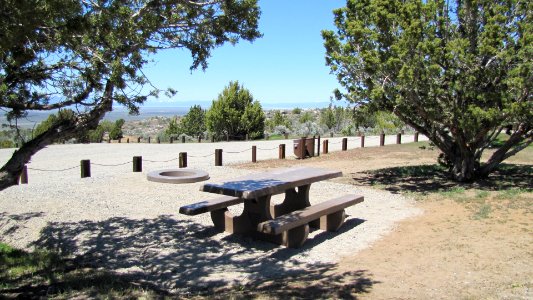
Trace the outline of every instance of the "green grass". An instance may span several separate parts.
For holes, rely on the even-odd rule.
[[[156,298],[157,293],[145,290],[140,286],[132,283],[131,280],[109,272],[78,266],[70,260],[62,257],[56,253],[50,251],[38,250],[29,252],[14,248],[4,243],[0,243],[0,298],[31,298],[66,299],[74,297],[111,299],[120,298]]]
[[[519,188],[510,188],[512,189],[507,189],[499,191],[497,197],[501,199],[512,198],[520,197],[523,194],[528,192],[527,190]]]
[[[474,215],[473,218],[477,220],[484,219],[488,218],[492,210],[492,208],[490,204],[489,204],[486,203],[480,206],[479,206],[477,211]]]
[[[12,247],[4,243],[0,243],[0,265],[3,267],[0,271],[0,282],[2,282],[2,286],[9,288],[14,286],[9,283],[19,278],[26,276],[26,275],[39,274],[43,272],[48,272],[59,266],[60,262],[59,256],[50,252],[39,250],[29,253]]]
[[[444,197],[450,198],[454,198],[463,197],[463,196],[465,192],[465,188],[463,187],[453,187],[447,190],[438,192],[438,194]]]

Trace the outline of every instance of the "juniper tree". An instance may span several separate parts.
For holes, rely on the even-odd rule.
[[[336,31],[322,31],[326,49],[326,62],[345,89],[336,96],[346,98],[360,107],[392,112],[407,124],[427,136],[443,153],[441,161],[449,167],[451,177],[459,181],[471,181],[487,176],[503,161],[531,144],[533,137],[533,101],[531,95],[533,80],[532,64],[533,50],[533,15],[531,2],[518,0],[426,0],[348,0],[346,7],[334,11]],[[484,150],[495,141],[504,128],[511,128],[508,139],[485,161],[480,161]]]
[[[191,0],[97,0],[93,1],[71,0],[0,0],[0,108],[5,111],[12,126],[16,126],[16,120],[33,110],[50,111],[67,107],[77,112],[72,118],[61,118],[46,131],[26,141],[0,170],[0,190],[15,184],[23,167],[35,153],[55,140],[68,138],[82,131],[95,128],[106,112],[111,111],[114,103],[126,106],[132,114],[138,112],[139,106],[150,96],[156,96],[160,91],[152,87],[142,70],[154,53],[162,50],[180,48],[189,50],[192,57],[191,69],[206,68],[212,49],[225,43],[235,43],[241,39],[252,41],[261,36],[257,29],[260,11],[255,0],[213,0],[209,1]]]

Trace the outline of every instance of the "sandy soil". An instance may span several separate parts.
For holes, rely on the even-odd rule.
[[[475,192],[466,191],[457,195],[453,195],[453,187],[443,184],[437,186],[445,192],[426,190],[415,192],[428,194],[418,198],[417,205],[424,213],[401,222],[394,231],[362,251],[341,260],[334,270],[326,273],[323,280],[313,281],[314,289],[333,298],[398,299],[533,299],[533,193],[522,193],[502,199],[497,192],[490,191],[494,182],[490,181],[483,187],[488,189]],[[438,154],[436,150],[423,150],[413,145],[408,150],[395,146],[339,152],[299,163],[341,169],[346,175],[337,181],[360,186],[369,185],[368,171],[396,166],[407,166],[433,164]],[[271,161],[240,166],[246,168],[257,168],[292,165],[293,161]],[[513,182],[513,190],[530,187],[533,179],[529,176]],[[288,285],[296,296],[304,295],[305,283],[296,281]],[[374,182],[374,186],[392,191],[407,180],[397,178],[391,186]],[[527,157],[518,155],[510,162],[519,164],[531,164]],[[490,207],[490,214],[479,217],[480,208]],[[484,199],[475,195],[485,195]],[[506,181],[497,178],[493,181]]]

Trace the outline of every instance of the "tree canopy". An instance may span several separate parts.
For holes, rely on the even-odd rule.
[[[16,126],[16,120],[32,110],[50,111],[59,108],[68,107],[77,112],[73,118],[61,119],[44,132],[25,142],[0,170],[0,190],[15,184],[24,165],[33,154],[55,140],[75,135],[77,132],[95,128],[106,112],[112,110],[113,104],[123,105],[133,113],[138,112],[138,108],[149,96],[157,96],[160,91],[152,86],[142,71],[152,54],[165,49],[183,48],[189,50],[193,59],[191,69],[205,68],[212,49],[225,43],[235,43],[241,39],[252,41],[262,35],[257,30],[260,11],[255,0],[217,0],[207,1],[191,0],[187,1],[171,0],[103,0],[93,1],[71,0],[43,0],[38,2],[27,0],[2,0],[0,8],[0,108],[6,111],[12,126]],[[168,94],[174,94],[175,90],[169,89]]]
[[[253,95],[236,81],[229,83],[219,95],[217,99],[213,101],[211,107],[206,114],[206,123],[208,130],[214,134],[218,138],[227,137],[230,139],[243,140],[247,135],[252,139],[260,138],[264,136],[265,118],[260,102],[254,100]]]
[[[182,118],[180,122],[178,131],[180,134],[184,134],[195,137],[203,136],[203,135],[207,128],[205,118],[206,113],[204,109],[202,109],[200,105],[193,105],[189,110],[187,114]]]
[[[404,122],[427,136],[443,153],[441,161],[448,166],[452,177],[459,181],[470,181],[486,176],[504,160],[529,145],[533,138],[533,102],[531,98],[533,45],[533,16],[530,2],[514,0],[458,0],[454,1],[432,0],[348,0],[346,7],[334,10],[336,31],[322,31],[326,49],[326,61],[344,89],[335,93],[365,109],[391,111]],[[483,152],[507,126],[513,126],[509,137],[498,150],[493,153],[485,163],[480,160]]]

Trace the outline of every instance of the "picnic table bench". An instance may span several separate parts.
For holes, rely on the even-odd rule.
[[[306,241],[309,231],[309,226],[330,231],[337,231],[343,223],[345,218],[345,208],[363,202],[364,198],[360,195],[346,195],[313,205],[309,202],[309,190],[312,183],[341,176],[341,172],[318,168],[305,167],[285,168],[240,177],[221,183],[208,183],[201,186],[201,191],[225,195],[214,199],[206,200],[180,207],[180,213],[188,215],[196,215],[202,213],[210,212],[213,223],[218,229],[233,233],[251,234],[262,239],[295,248],[300,247]],[[242,214],[235,217],[226,207],[244,203],[244,209]],[[282,203],[274,205],[270,205],[271,196],[285,192],[285,197]]]

